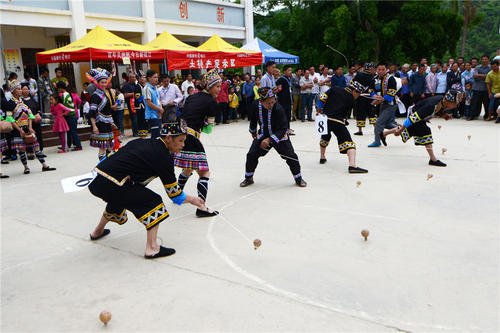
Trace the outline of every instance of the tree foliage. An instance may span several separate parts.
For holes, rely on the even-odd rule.
[[[344,64],[346,60],[325,47],[327,43],[347,56],[348,60],[400,62],[420,60],[421,57],[440,58],[446,53],[455,53],[457,44],[460,37],[463,19],[462,15],[449,8],[443,8],[441,1],[312,1],[290,0],[256,0],[254,4],[259,12],[268,12],[267,16],[255,15],[256,35],[277,48],[300,56],[301,64],[308,65],[323,63],[334,64]]]

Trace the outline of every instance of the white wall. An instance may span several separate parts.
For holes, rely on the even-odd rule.
[[[55,48],[56,45],[54,37],[47,37],[45,33],[45,29],[32,27],[10,26],[1,25],[1,30],[3,46],[6,49],[18,49],[21,65],[21,72],[17,72],[19,79],[22,79],[24,74],[21,53],[21,48],[42,48],[47,50]],[[54,70],[58,64],[49,64],[48,67],[51,77],[55,75]],[[3,71],[0,73],[1,77],[1,82],[5,82],[4,73]]]

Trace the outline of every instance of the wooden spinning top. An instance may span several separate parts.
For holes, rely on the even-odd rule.
[[[108,311],[105,310],[100,313],[99,318],[104,324],[105,326],[111,319],[111,313]]]
[[[439,131],[442,127],[441,125],[438,125],[438,126]]]
[[[471,135],[469,135],[467,137],[469,141],[471,139]]]
[[[361,184],[361,181],[358,180],[356,183],[356,184],[358,188]]]
[[[431,179],[433,176],[433,174],[429,173],[427,176],[427,180]]]
[[[367,229],[363,229],[361,232],[361,234],[364,238],[366,242],[369,235],[369,231]]]
[[[447,148],[442,148],[442,152],[444,155],[447,151]]]
[[[261,240],[257,239],[256,238],[253,242],[254,248],[256,251],[262,244]]]

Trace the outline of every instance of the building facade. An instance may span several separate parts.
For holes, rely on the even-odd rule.
[[[155,39],[158,34],[166,30],[184,42],[197,46],[201,44],[215,33],[229,42],[245,42],[253,39],[253,7],[252,0],[241,0],[240,4],[228,1],[208,0],[0,0],[0,19],[2,59],[0,71],[0,78],[4,83],[6,74],[15,71],[21,79],[26,70],[36,76],[36,52],[53,49],[77,40],[98,25],[132,42],[145,44]],[[83,74],[89,67],[88,62],[79,64],[61,64],[66,67],[71,66],[77,90],[79,89]],[[54,74],[54,70],[59,64],[49,64],[51,78]]]

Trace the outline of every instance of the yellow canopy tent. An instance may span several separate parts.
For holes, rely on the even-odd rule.
[[[211,65],[201,66],[204,68],[218,67],[224,69],[224,68],[241,67],[259,65],[262,63],[262,53],[253,51],[244,50],[234,46],[225,41],[217,35],[215,33],[210,39],[197,48],[201,51],[211,51],[215,56],[215,58],[206,61],[211,61]]]
[[[76,62],[98,60],[116,60],[120,61],[124,58],[129,58],[133,60],[163,59],[163,52],[156,50],[152,50],[145,46],[130,42],[106,30],[100,26],[97,26],[80,39],[65,46],[56,49],[40,52],[36,54],[38,64],[61,62]]]
[[[187,44],[181,41],[166,31],[162,32],[157,38],[144,46],[155,51],[159,51],[164,52],[164,59],[167,58],[167,65],[169,70],[196,68],[207,68],[203,66],[190,66],[191,62],[199,59],[203,60],[216,55],[214,52],[208,51],[202,51],[195,47]]]

